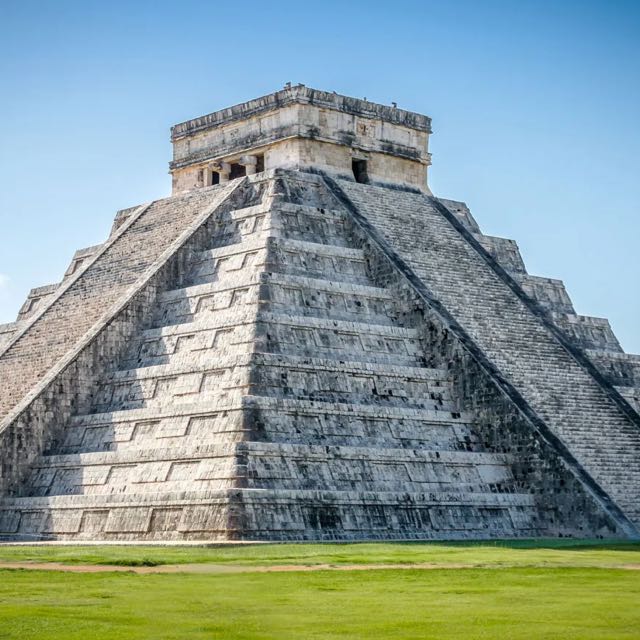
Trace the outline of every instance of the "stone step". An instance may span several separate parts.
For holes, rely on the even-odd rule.
[[[608,445],[607,441],[586,429],[581,433],[582,437],[579,444],[574,445],[576,451],[582,451],[586,452],[593,451],[600,453],[607,451],[617,451],[626,449],[630,445],[636,445],[640,441],[640,437],[638,434],[631,432],[627,434],[622,433],[613,446]],[[578,434],[581,432],[577,431],[574,433]]]
[[[329,358],[343,359],[347,356],[353,360],[405,366],[418,366],[424,363],[418,332],[414,329],[361,322],[344,321],[281,313],[261,312],[255,317],[255,311],[246,306],[238,310],[211,314],[199,314],[194,321],[144,331],[139,337],[132,340],[128,355],[118,364],[122,368],[137,368],[170,363],[177,356],[184,357],[187,353],[196,355],[206,350],[210,357],[219,357],[252,350],[306,356],[318,355]]]
[[[217,220],[215,227],[208,239],[208,245],[210,248],[221,247],[232,245],[237,245],[268,234],[268,214],[265,212],[257,213],[252,211],[253,207],[247,207],[246,209],[233,211],[228,214],[222,219]]]
[[[17,333],[22,326],[22,322],[15,322],[0,324],[0,352],[2,352],[12,339]]]
[[[282,238],[273,238],[270,243],[269,259],[272,266],[270,270],[274,272],[367,285],[373,285],[372,281],[368,274],[367,265],[362,249],[358,249],[320,243]]]
[[[451,489],[473,491],[513,491],[509,456],[499,454],[453,451],[432,451],[403,449],[326,446],[255,442],[244,442],[186,447],[44,456],[36,461],[28,483],[30,495],[47,496],[77,494],[140,493],[163,491],[209,490],[236,487],[289,489],[294,488],[320,489],[331,487],[337,490],[402,491],[430,491]]]
[[[352,260],[359,263],[365,263],[365,258],[364,252],[361,248],[346,247],[335,245],[329,245],[312,241],[306,241],[280,237],[275,237],[271,239],[272,247],[283,251],[305,255],[315,255]]]
[[[203,402],[171,406],[133,409],[114,412],[98,412],[74,416],[70,422],[70,427],[81,425],[94,425],[109,422],[117,423],[135,420],[145,420],[204,414],[211,412],[228,412],[246,408],[273,408],[279,411],[289,410],[293,412],[301,411],[320,412],[327,415],[351,415],[355,416],[422,420],[430,422],[447,424],[472,423],[474,414],[465,411],[448,413],[443,411],[411,407],[379,407],[348,403],[313,401],[307,399],[281,398],[247,395],[241,399],[222,404],[211,398]]]
[[[232,442],[242,438],[245,431],[242,399],[224,403],[208,398],[205,402],[176,404],[167,406],[148,407],[111,412],[80,415],[73,417],[65,430],[64,439],[53,447],[49,452],[74,453],[85,451],[101,451],[152,448],[216,442]]]
[[[466,412],[459,413],[425,408],[369,405],[334,401],[323,401],[298,398],[281,398],[261,396],[250,396],[245,399],[245,405],[250,412],[251,420],[258,436],[265,440],[291,442],[298,440],[306,443],[331,444],[367,444],[403,447],[431,449],[480,450],[480,443],[472,427],[473,416]]]
[[[575,451],[587,452],[598,451],[596,452],[609,451],[620,451],[624,450],[630,446],[637,446],[640,442],[640,435],[632,430],[625,431],[621,431],[614,444],[610,444],[605,438],[586,427],[581,429],[577,428],[565,427],[563,430],[563,437],[572,439],[572,446]]]
[[[523,289],[527,294],[533,298],[543,307],[550,311],[565,314],[575,314],[575,310],[564,284],[561,280],[522,273],[517,275],[516,278]]]
[[[200,374],[212,371],[251,366],[276,367],[281,368],[286,367],[298,370],[349,373],[356,375],[366,374],[379,377],[418,380],[433,383],[430,389],[443,393],[447,392],[452,379],[447,369],[434,367],[419,367],[370,362],[364,362],[357,360],[328,358],[267,353],[255,353],[253,354],[242,354],[216,359],[214,363],[204,357],[198,358],[190,357],[173,359],[171,363],[111,371],[104,376],[101,385],[151,379],[155,380],[175,376],[189,374]]]
[[[205,331],[213,329],[227,329],[242,324],[257,322],[269,324],[300,325],[309,328],[340,331],[361,334],[373,334],[399,340],[409,340],[417,342],[420,338],[420,333],[416,328],[377,324],[364,320],[352,321],[331,319],[258,310],[257,315],[251,309],[244,309],[244,314],[231,311],[199,315],[195,321],[142,330],[140,337],[133,340],[142,342],[155,339],[179,336],[195,332]]]
[[[585,351],[594,364],[599,368],[601,372],[621,393],[625,394],[625,388],[640,388],[640,355],[636,354],[631,354],[591,349]]]
[[[584,349],[593,349],[614,352],[623,352],[620,344],[612,330],[608,320],[603,318],[566,313],[558,313],[552,312],[551,316],[556,324],[567,333],[570,338],[579,346]]]
[[[360,403],[412,405],[436,410],[453,411],[456,407],[452,400],[448,374],[446,370],[365,362],[305,357],[264,353],[244,354],[211,360],[206,351],[202,351],[195,358],[193,353],[174,358],[172,363],[111,372],[98,387],[92,406],[95,411],[118,410],[153,404],[193,401],[211,394],[228,398],[245,390],[257,395],[306,397],[317,400],[354,401]]]
[[[223,283],[209,282],[192,285],[170,290],[160,294],[158,300],[160,304],[173,303],[177,301],[200,298],[200,296],[233,291],[242,287],[249,287],[260,283],[261,279],[261,273],[256,271],[243,271],[237,279],[233,282],[221,282]]]
[[[591,459],[586,456],[581,455],[581,459],[588,461],[592,463],[592,472],[595,477],[604,477],[605,475],[610,478],[611,486],[619,486],[621,480],[624,485],[629,486],[629,481],[632,476],[640,473],[640,462],[631,462],[624,467],[620,467],[619,463],[616,463],[620,456],[615,453],[608,453],[601,456],[594,456]],[[640,504],[640,497],[637,502]]]
[[[239,310],[245,306],[259,306],[266,310],[287,312],[295,308],[295,313],[308,316],[333,318],[338,320],[359,321],[364,320],[379,324],[402,324],[402,317],[391,293],[382,288],[350,283],[276,273],[261,273],[257,272],[247,274],[232,283],[207,283],[173,290],[162,295],[154,323],[156,327],[183,323],[195,320],[199,314],[224,311]]]
[[[408,328],[359,322],[334,320],[279,313],[264,312],[259,315],[256,336],[256,348],[260,351],[309,357],[315,356],[402,366],[419,366],[425,363],[422,347],[417,330]]]
[[[209,540],[241,536],[245,539],[404,539],[532,536],[540,533],[535,502],[530,494],[435,492],[422,493],[402,492],[324,491],[307,490],[285,491],[246,489],[220,491],[134,494],[112,494],[108,496],[78,495],[5,499],[0,504],[0,536],[20,540],[55,538],[59,540],[127,540],[134,534],[138,540]]]
[[[268,233],[264,232],[241,242],[208,249],[197,252],[194,258],[194,265],[207,261],[225,259],[231,262],[229,269],[238,270],[247,266],[244,257],[246,253],[258,252],[272,249],[305,255],[315,255],[353,260],[357,262],[365,262],[364,253],[362,249],[346,247],[339,245],[329,245],[312,241],[306,241],[269,235]]]
[[[236,310],[211,314],[200,314],[194,321],[147,330],[132,340],[126,356],[118,363],[119,369],[132,369],[170,364],[177,361],[191,358],[200,361],[214,362],[218,359],[250,353],[254,348],[256,328],[255,321],[255,310],[247,306]]]
[[[402,326],[412,321],[411,315],[405,314],[392,293],[384,288],[273,273],[263,276],[264,292],[261,297],[261,308],[266,311],[340,320]]]
[[[640,385],[636,384],[637,385],[623,387],[619,386],[615,388],[619,391],[619,392],[636,411],[640,413]]]
[[[420,331],[414,327],[392,326],[385,324],[376,324],[365,320],[353,321],[336,320],[328,318],[316,318],[308,316],[272,312],[268,311],[260,311],[257,317],[259,322],[290,325],[304,325],[305,327],[349,332],[361,334],[374,334],[396,339],[404,339],[418,341],[421,335]]]
[[[220,285],[233,286],[238,279],[246,280],[249,274],[254,274],[267,270],[269,252],[267,247],[269,239],[266,234],[257,234],[249,240],[199,252],[193,259],[190,273],[187,278],[186,286],[194,286],[199,284],[216,283]]]
[[[191,273],[188,279],[190,285],[202,284],[208,282],[231,283],[240,276],[246,277],[247,273],[253,271],[277,272],[329,280],[365,284],[371,284],[366,269],[366,264],[362,250],[313,242],[270,237],[265,231],[247,240],[200,252],[195,257]]]
[[[393,294],[385,289],[377,286],[357,284],[326,279],[294,275],[274,273],[243,273],[242,278],[238,278],[234,284],[226,283],[204,283],[171,290],[160,294],[159,303],[169,303],[186,299],[198,298],[203,295],[231,291],[241,287],[248,287],[262,283],[268,283],[296,287],[304,287],[310,289],[338,293],[349,293],[375,297],[384,300],[393,300]]]
[[[318,444],[407,447],[437,450],[480,450],[480,443],[470,424],[471,415],[431,410],[372,406],[250,396],[231,404],[223,404],[209,400],[204,402],[163,407],[152,407],[78,416],[72,419],[65,431],[65,437],[55,450],[61,452],[119,450],[131,448],[154,448],[166,446],[183,446],[260,438],[267,441]]]
[[[223,359],[212,359],[206,355],[194,359],[192,354],[188,354],[192,357],[177,359],[170,364],[152,366],[113,372],[98,386],[92,405],[92,411],[99,412],[114,411],[166,404],[192,403],[212,397],[222,404],[226,404],[241,395],[242,391],[248,391],[250,378],[250,354],[241,354]]]
[[[306,213],[313,216],[318,216],[332,220],[337,222],[347,220],[344,210],[340,207],[319,206],[283,201],[281,200],[269,205],[273,208],[285,213]]]
[[[292,205],[285,203],[279,203],[272,207],[271,233],[276,237],[315,242],[332,245],[348,247],[353,243],[350,232],[351,223],[344,211],[321,209],[299,205]]]
[[[339,224],[344,222],[348,219],[342,208],[329,208],[283,201],[274,201],[266,199],[260,203],[232,210],[229,214],[234,217],[246,217],[276,212],[282,215],[299,215],[326,220]]]
[[[262,204],[233,211],[219,220],[215,232],[210,239],[211,248],[244,241],[256,234],[265,233],[269,236],[347,246],[352,242],[348,234],[349,224],[344,213],[320,209],[299,205],[290,205],[282,202],[275,205]]]
[[[353,361],[340,361],[316,358],[257,353],[253,357],[252,394],[282,397],[295,397],[342,402],[346,401],[367,404],[410,405],[453,412],[457,406],[452,400],[449,375],[446,370],[415,367],[406,367],[375,363],[365,363]]]
[[[176,446],[172,443],[145,449],[136,448],[125,451],[86,452],[74,454],[52,454],[40,456],[34,463],[35,467],[41,468],[102,466],[142,464],[153,462],[166,462],[226,458],[235,456],[274,457],[292,458],[312,461],[317,460],[323,461],[355,459],[385,463],[393,462],[418,464],[463,466],[474,465],[494,465],[505,466],[512,463],[512,455],[503,453],[456,451],[437,451],[414,448],[372,447],[352,446],[333,446],[255,441],[221,443],[217,442]]]

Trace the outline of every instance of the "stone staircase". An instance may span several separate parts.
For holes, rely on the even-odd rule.
[[[76,343],[99,322],[106,310],[116,304],[170,246],[170,240],[180,237],[207,208],[213,208],[228,196],[233,187],[221,187],[213,190],[162,200],[137,208],[124,226],[101,247],[83,267],[51,296],[37,311],[0,349],[0,422],[17,404]]]
[[[562,281],[528,274],[518,248],[517,244],[514,240],[484,235],[465,204],[451,200],[439,199],[442,203],[490,254],[520,285],[525,293],[535,300],[538,305],[548,312],[548,318],[562,330],[575,347],[583,352],[606,379],[636,410],[640,412],[640,354],[629,354],[624,352],[607,319],[577,314],[570,297]]]
[[[461,409],[449,370],[431,366],[413,308],[373,280],[366,254],[354,245],[349,214],[319,188],[319,181],[302,176],[283,179],[268,178],[263,203],[229,211],[208,239],[209,246],[192,254],[185,282],[159,295],[146,324],[133,338],[116,369],[104,372],[91,395],[89,411],[73,414],[56,442],[37,459],[19,495],[0,501],[0,535],[17,539],[119,540],[308,539],[399,539],[505,537],[572,534],[553,520],[554,505],[542,501],[513,476],[514,453],[488,451],[474,428],[475,415]],[[169,201],[164,216],[174,215]]]
[[[629,405],[616,399],[613,388],[594,377],[594,371],[574,354],[598,346],[597,353],[621,351],[606,321],[574,315],[561,283],[527,275],[514,242],[480,236],[478,227],[461,208],[450,207],[447,214],[435,200],[424,195],[338,180],[336,193],[355,210],[418,277],[426,295],[434,298],[465,335],[464,339],[473,344],[496,372],[523,401],[523,410],[531,410],[562,443],[578,463],[636,526],[640,525],[640,418]],[[550,310],[548,316],[532,307],[474,244],[474,237],[542,307]],[[550,327],[550,321],[564,330],[564,345]],[[463,230],[452,224],[451,217],[458,220]],[[571,334],[568,325],[577,327]]]

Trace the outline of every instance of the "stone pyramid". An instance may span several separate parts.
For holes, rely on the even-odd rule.
[[[0,536],[6,540],[248,540],[427,539],[560,536],[637,537],[640,524],[640,357],[623,353],[606,320],[577,316],[561,281],[528,275],[514,241],[483,235],[464,203],[434,198],[427,188],[429,118],[418,114],[299,86],[174,126],[173,196],[119,212],[107,242],[77,252],[62,282],[32,290],[15,323],[0,328]]]

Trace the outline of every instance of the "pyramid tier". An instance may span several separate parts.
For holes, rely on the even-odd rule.
[[[291,399],[244,396],[241,402],[222,404],[214,400],[77,416],[72,419],[65,432],[64,440],[56,445],[55,451],[61,454],[163,447],[167,442],[177,447],[252,439],[271,442],[401,448],[416,448],[434,450],[480,450],[479,439],[472,429],[472,414],[393,407],[383,407]]]
[[[433,491],[512,492],[511,458],[505,454],[480,452],[336,446],[259,442],[179,446],[164,442],[166,448],[144,449],[43,456],[34,465],[29,481],[30,495],[47,496],[80,494],[84,495],[194,491],[209,491],[236,487],[279,490],[308,489],[321,490],[329,486],[336,490],[393,491],[427,492]]]
[[[534,537],[541,534],[540,511],[530,494],[513,494],[438,492],[423,493],[393,492],[234,489],[224,491],[107,495],[80,495],[5,499],[0,507],[0,535],[23,540],[43,539],[72,540],[193,540],[305,540],[394,539],[456,539],[502,537]]]

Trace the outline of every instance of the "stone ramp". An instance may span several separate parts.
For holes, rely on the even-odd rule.
[[[515,293],[512,283],[492,267],[489,259],[454,225],[438,203],[423,194],[338,180],[330,181],[339,197],[357,212],[417,276],[427,291],[458,324],[495,368],[566,447],[582,467],[624,513],[629,520],[640,525],[640,418],[613,390],[563,346],[534,309]]]

